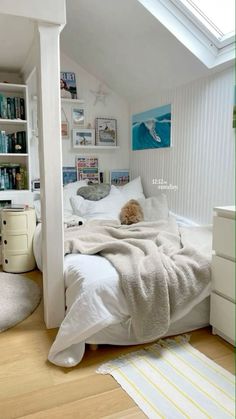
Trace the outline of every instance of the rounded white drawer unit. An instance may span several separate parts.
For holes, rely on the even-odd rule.
[[[35,261],[33,253],[33,237],[36,225],[36,218],[34,209],[29,208],[23,211],[15,212],[17,211],[2,211],[2,236],[3,250],[2,255],[3,271],[15,273],[26,272],[35,268]]]

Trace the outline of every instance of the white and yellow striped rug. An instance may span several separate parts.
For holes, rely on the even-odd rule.
[[[166,418],[170,419],[187,418],[195,419],[208,418],[216,419],[235,418],[235,377],[191,346],[188,342],[186,336],[173,339],[161,340],[157,343],[142,350],[126,355],[102,365],[97,372],[103,374],[111,374],[149,418]]]

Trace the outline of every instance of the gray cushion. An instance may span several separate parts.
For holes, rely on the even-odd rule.
[[[109,195],[111,187],[109,184],[92,184],[94,185],[89,185],[85,187],[82,187],[78,189],[77,194],[78,195],[82,196],[83,198],[92,201],[98,201],[104,198],[108,195]]]

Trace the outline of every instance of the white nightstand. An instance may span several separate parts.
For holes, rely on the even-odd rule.
[[[235,277],[235,206],[230,206],[228,207],[218,207],[214,208],[215,213],[213,221],[213,249],[215,254],[213,254],[212,265],[213,290],[211,296],[211,302],[210,323],[213,327],[213,334],[217,334],[235,346]]]
[[[2,260],[3,270],[7,272],[16,273],[26,272],[35,268],[35,261],[33,253],[33,237],[36,225],[36,221],[35,210],[31,208],[26,208],[24,211],[18,211],[4,210],[1,215],[2,221]]]

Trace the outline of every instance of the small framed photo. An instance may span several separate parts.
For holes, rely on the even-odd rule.
[[[115,169],[117,170],[111,170],[110,173],[110,181],[111,185],[118,186],[122,186],[128,183],[130,179],[130,175],[129,170],[121,169],[122,170]]]
[[[91,146],[95,145],[95,131],[94,129],[90,129],[83,128],[79,129],[74,129],[72,130],[72,134],[73,148],[78,148],[82,146]]]
[[[66,121],[62,121],[61,124],[61,133],[62,139],[69,139],[69,123]]]
[[[75,107],[77,108],[72,108],[72,123],[73,125],[77,125],[81,127],[84,127],[85,123],[85,112],[84,108]]]
[[[105,146],[116,146],[117,140],[117,121],[116,119],[108,118],[96,118],[95,122],[96,130],[96,145]]]

